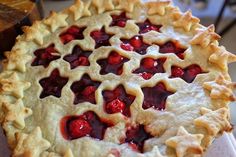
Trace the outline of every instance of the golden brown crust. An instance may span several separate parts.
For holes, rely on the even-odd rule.
[[[67,14],[61,13],[57,14],[56,12],[51,12],[50,16],[43,22],[50,27],[52,32],[55,32],[58,28],[67,26],[68,24],[66,20],[68,16]]]
[[[171,3],[169,2],[171,1],[167,0],[162,1],[164,0],[160,1],[155,1],[147,2],[146,5],[147,9],[148,7],[148,12],[146,12],[150,15],[154,15],[156,14],[160,15],[164,15],[165,13],[166,7]]]

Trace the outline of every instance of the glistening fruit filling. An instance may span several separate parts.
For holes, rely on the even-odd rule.
[[[107,128],[112,126],[112,124],[102,120],[102,119],[99,118],[97,114],[92,111],[87,111],[81,115],[67,116],[63,117],[60,122],[60,126],[61,132],[64,138],[68,140],[72,140],[80,138],[87,136],[101,140],[104,138],[104,135]]]
[[[101,67],[100,74],[104,75],[109,73],[113,73],[117,75],[121,75],[123,71],[123,64],[128,61],[128,59],[122,56],[118,53],[114,51],[113,51],[109,54],[108,58],[99,60],[97,62]]]
[[[137,125],[139,126],[129,128],[126,132],[126,137],[124,141],[130,144],[128,145],[135,151],[144,152],[143,147],[145,143],[145,141],[153,137],[153,136],[146,132],[144,126],[145,125]]]
[[[45,69],[49,65],[51,61],[56,60],[60,58],[60,55],[58,51],[54,48],[56,46],[53,44],[49,45],[48,47],[43,49],[39,49],[34,52],[35,57],[36,56],[33,61],[31,65],[32,66],[37,66],[41,65],[45,67]]]
[[[159,50],[160,53],[173,53],[177,55],[180,59],[184,59],[184,53],[186,49],[180,47],[180,45],[176,42],[168,41],[170,42],[167,42],[161,45],[159,45],[160,49]]]
[[[142,105],[143,109],[153,108],[159,110],[164,110],[166,106],[165,107],[167,97],[175,93],[172,92],[167,90],[164,83],[160,82],[161,83],[157,83],[154,87],[146,87],[142,88],[142,91],[144,95],[144,100]]]
[[[60,34],[60,38],[63,44],[66,44],[73,40],[80,40],[84,39],[83,31],[87,28],[85,27],[71,26],[71,27],[67,29],[64,33]]]
[[[72,53],[73,54],[66,55],[63,59],[68,62],[70,63],[71,70],[72,69],[73,69],[79,66],[89,66],[90,64],[88,58],[92,52],[93,51],[86,51],[82,50],[82,48],[81,47],[77,45],[77,46],[74,47]]]
[[[101,30],[96,30],[91,32],[90,35],[94,40],[95,42],[95,47],[96,49],[102,46],[109,46],[111,45],[109,41],[112,36],[111,34],[106,33],[105,28],[104,26]]]
[[[60,97],[61,95],[61,91],[64,86],[65,86],[68,81],[68,79],[69,78],[60,76],[60,73],[58,69],[54,69],[51,73],[49,77],[41,79],[39,82],[39,83],[43,89],[40,95],[40,98],[44,98],[51,95],[56,97]]]
[[[139,68],[134,71],[133,73],[139,74],[141,76],[146,80],[150,79],[154,74],[159,73],[164,73],[165,71],[163,66],[164,62],[165,64],[166,58],[162,58],[156,59],[151,58],[147,57],[149,58],[144,58],[141,60],[141,64]]]
[[[112,21],[110,25],[110,26],[114,26],[125,27],[127,20],[128,20],[130,19],[126,17],[126,13],[124,12],[123,12],[119,15],[111,15],[112,19]]]
[[[160,28],[163,26],[159,25],[156,25],[152,24],[149,20],[147,20],[142,23],[137,23],[137,25],[138,25],[140,30],[139,33],[141,34],[146,33],[153,30],[154,31],[160,32]]]
[[[170,78],[174,78],[179,77],[186,81],[187,83],[191,83],[195,78],[198,74],[204,73],[199,65],[194,64],[192,65],[191,65],[183,69],[180,67],[176,66],[172,66],[171,69],[171,74]]]
[[[96,102],[95,97],[95,92],[98,87],[101,83],[102,82],[94,81],[88,76],[90,75],[85,74],[85,76],[84,74],[80,80],[81,81],[77,81],[73,83],[72,82],[71,89],[74,94],[74,104],[76,104],[84,102],[89,102],[93,104],[97,103]]]
[[[126,92],[123,86],[121,85],[120,85],[115,88],[116,89],[110,90],[106,90],[102,92],[102,93],[104,100],[104,109],[107,113],[111,114],[116,113],[121,113],[124,115],[129,117],[131,115],[130,110],[130,106],[133,102],[135,98],[135,96],[126,93]]]
[[[130,39],[121,39],[122,42],[120,46],[121,48],[127,51],[134,51],[142,55],[146,54],[147,49],[150,45],[147,44],[143,42],[143,38],[144,37],[140,36],[137,35]]]

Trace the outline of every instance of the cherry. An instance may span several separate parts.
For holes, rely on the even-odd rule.
[[[64,77],[61,77],[58,69],[54,69],[51,73],[49,77],[41,79],[39,82],[39,83],[43,89],[43,90],[40,95],[40,98],[44,98],[51,95],[56,97],[60,97],[61,95],[61,91],[64,86],[65,86],[68,81],[68,78]]]
[[[171,69],[172,77],[182,77],[184,74],[184,70],[182,68],[175,66],[174,65]]]
[[[137,23],[137,25],[138,25],[140,30],[139,33],[141,34],[146,33],[152,30],[155,31],[159,32],[161,27],[163,26],[160,25],[156,25],[152,24],[149,20],[144,21],[146,22],[141,23]]]
[[[106,90],[102,92],[102,93],[104,100],[104,108],[107,113],[111,114],[120,112],[121,113],[126,116],[130,116],[130,106],[133,102],[135,98],[135,96],[126,93],[126,92],[123,86],[121,85],[120,85],[113,90]]]
[[[154,58],[147,57],[149,58],[144,58],[141,60],[141,64],[139,68],[135,70],[134,71],[133,73],[139,74],[141,76],[146,80],[150,79],[154,74],[159,73],[164,73],[165,71],[164,67],[163,66],[164,62],[165,64],[166,58],[152,59]]]
[[[127,18],[125,12],[124,12],[119,15],[111,15],[112,19],[111,25],[109,26],[114,26],[125,27],[127,20],[129,20],[129,18]]]
[[[179,67],[175,66],[172,66],[171,71],[171,78],[179,77],[186,81],[187,83],[191,83],[194,80],[197,75],[203,73],[202,69],[200,68],[201,67],[195,64],[194,64],[192,65],[191,65],[183,69]]]
[[[86,120],[80,119],[77,119],[73,120],[71,123],[70,121],[69,130],[70,134],[73,139],[82,137],[90,134],[92,130],[91,126],[90,125]]]
[[[132,149],[135,150],[142,152],[143,152],[143,148],[145,141],[153,137],[153,136],[149,134],[149,133],[145,131],[144,126],[145,125],[137,125],[139,126],[129,128],[126,132],[126,137],[125,142],[129,143],[129,147],[130,145]]]
[[[68,62],[70,63],[71,70],[72,69],[73,69],[79,66],[89,66],[90,64],[88,58],[91,55],[92,51],[85,51],[79,46],[77,45],[73,48],[72,53],[73,54],[70,54],[66,55],[63,59]]]
[[[152,108],[159,110],[164,110],[165,108],[165,103],[168,96],[173,94],[173,92],[168,91],[165,86],[162,82],[157,84],[153,87],[146,87],[142,88],[143,93],[144,95],[144,99],[142,107],[145,109]]]
[[[101,140],[104,138],[104,135],[107,128],[113,126],[113,124],[108,122],[106,119],[106,121],[98,117],[98,115],[92,111],[88,111],[80,115],[66,116],[61,119],[60,124],[60,129],[63,137],[68,140],[72,140],[84,137],[84,136],[88,136]]]
[[[139,49],[142,45],[142,42],[140,37],[138,36],[133,37],[130,41],[130,43],[135,49]]]
[[[100,30],[96,30],[91,32],[90,35],[94,40],[95,42],[95,47],[96,49],[102,46],[110,46],[110,44],[109,39],[110,39],[112,35],[111,35],[107,33],[106,34],[105,27],[104,27]]]
[[[147,48],[151,45],[149,45],[143,42],[143,40],[142,36],[135,36],[130,39],[121,39],[122,42],[124,42],[120,44],[120,47],[125,50],[128,51],[134,51],[142,55],[147,53],[146,52]]]
[[[66,31],[59,35],[61,40],[63,44],[66,44],[73,40],[77,40],[80,39],[78,40],[84,39],[83,31],[87,28],[83,27],[81,27],[81,28],[77,26],[71,26],[71,27],[66,30]]]
[[[116,52],[114,51],[112,51],[109,55],[107,59],[101,59],[96,62],[101,66],[100,74],[104,75],[109,73],[113,73],[117,75],[121,75],[123,71],[123,64],[128,61],[128,59],[122,56]]]
[[[33,61],[31,65],[32,66],[37,66],[41,65],[45,67],[45,69],[49,65],[51,61],[56,60],[60,58],[59,53],[54,47],[56,46],[53,44],[49,45],[47,48],[41,49],[39,49],[34,52],[34,54],[36,57]]]
[[[184,59],[184,52],[186,49],[180,47],[178,43],[176,41],[175,43],[171,41],[169,41],[164,44],[160,45],[160,47],[159,52],[162,53],[173,53],[177,55],[180,59]]]
[[[126,45],[125,43],[121,43],[120,47],[125,50],[128,51],[133,51],[134,49],[135,48],[128,43]]]
[[[119,113],[117,112],[123,113],[125,109],[125,105],[126,106],[122,101],[121,102],[118,98],[113,100],[107,104],[106,105],[106,112],[110,114],[115,113]]]
[[[96,102],[95,97],[95,92],[98,87],[100,84],[100,82],[91,80],[90,76],[86,74],[84,74],[80,80],[81,81],[77,81],[73,83],[72,82],[71,89],[75,95],[74,100],[74,104],[76,104],[84,102],[89,102],[93,104],[97,103]]]

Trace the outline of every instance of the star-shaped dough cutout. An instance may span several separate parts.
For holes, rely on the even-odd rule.
[[[215,44],[212,44],[210,45],[213,53],[212,54],[209,58],[209,60],[210,62],[215,64],[219,66],[221,68],[226,71],[228,70],[228,63],[231,63],[236,61],[236,55],[233,54],[227,51],[223,46],[219,47],[219,46]]]
[[[43,43],[43,38],[51,33],[45,28],[41,28],[43,27],[41,23],[38,21],[37,21],[32,25],[34,26],[29,27],[27,26],[23,27],[23,31],[25,32],[26,40],[27,41],[32,41],[32,40],[36,42],[37,44],[42,45]]]
[[[5,94],[7,94],[15,96],[17,98],[23,98],[24,94],[24,90],[28,89],[30,86],[31,85],[30,82],[22,81],[19,79],[18,75],[14,72],[7,78],[0,78],[0,93]]]
[[[98,13],[99,14],[104,12],[105,11],[113,10],[114,8],[114,6],[112,0],[98,0],[100,1],[96,0],[93,0],[92,3],[97,9]]]
[[[88,1],[84,2],[80,0],[76,0],[75,4],[70,7],[69,10],[71,12],[74,14],[74,20],[78,20],[80,18],[84,16],[90,16],[91,14],[89,10],[89,9],[91,2],[92,1]]]
[[[199,45],[204,48],[208,46],[211,43],[216,40],[220,39],[220,36],[219,35],[215,33],[215,29],[214,25],[210,25],[210,26],[203,30],[199,30],[198,32],[193,38],[190,42],[190,44],[195,45]]]
[[[204,136],[201,134],[191,134],[186,131],[184,127],[181,126],[178,131],[176,136],[170,138],[165,142],[167,146],[171,147],[175,149],[176,149],[176,153],[177,157],[184,157],[188,151],[194,154],[202,154],[203,152],[203,150],[201,146],[201,140],[202,140]]]
[[[56,32],[54,31],[58,29],[58,28],[68,26],[68,24],[66,20],[68,16],[69,15],[61,13],[57,14],[56,12],[51,12],[51,13],[50,17],[45,20],[44,23],[49,26],[50,26],[52,32]]]
[[[7,59],[3,61],[4,68],[8,70],[17,70],[21,72],[25,72],[26,70],[26,63],[30,61],[33,58],[29,55],[24,53],[18,49],[19,50],[15,50],[10,52],[5,53],[5,55]]]
[[[194,24],[199,23],[200,20],[197,18],[193,16],[192,15],[191,11],[188,11],[186,12],[182,15],[179,16],[179,14],[173,14],[177,20],[172,24],[176,27],[184,28],[183,29],[188,32]]]
[[[194,124],[199,127],[203,127],[206,128],[209,134],[215,136],[220,132],[223,131],[231,131],[232,129],[232,127],[228,119],[229,115],[229,112],[227,108],[221,108],[217,110],[213,111],[209,109],[203,107],[200,109],[202,116],[194,120]]]
[[[50,146],[50,143],[42,137],[42,133],[40,127],[36,127],[30,134],[18,133],[16,133],[16,138],[17,144],[15,150],[14,148],[13,156],[16,157],[40,157],[40,155],[43,151],[47,150]]]
[[[225,79],[224,76],[220,75],[213,81],[208,82],[204,82],[203,87],[208,90],[210,91],[210,97],[214,99],[223,99],[231,101],[235,101],[236,99],[232,90],[232,89],[236,87],[236,83],[232,83],[232,82]]]
[[[119,4],[117,7],[117,9],[123,9],[128,12],[132,12],[136,4],[140,3],[140,1],[138,0],[118,0],[118,4]]]
[[[30,117],[28,116],[32,115],[32,110],[28,108],[24,107],[24,105],[21,99],[19,99],[14,103],[16,104],[11,104],[4,102],[3,102],[2,106],[4,111],[6,112],[5,115],[5,121],[12,121],[14,126],[19,129],[23,129],[25,126],[25,118]]]
[[[167,0],[162,1],[164,0],[160,1],[153,1],[145,3],[145,4],[148,9],[148,14],[151,15],[157,14],[162,16],[163,15],[165,14],[165,8],[171,3],[169,2],[171,1]]]

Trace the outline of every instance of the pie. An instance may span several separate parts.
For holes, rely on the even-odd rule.
[[[236,61],[236,56],[227,51],[223,46],[219,46],[218,39],[221,37],[214,32],[214,26],[205,27],[199,24],[199,19],[193,16],[190,11],[183,13],[168,0],[142,2],[138,0],[91,0],[83,1],[77,0],[74,5],[58,13],[52,12],[50,16],[44,20],[35,22],[32,27],[23,27],[25,33],[17,38],[17,42],[10,52],[5,53],[6,58],[3,62],[4,69],[0,76],[0,121],[7,137],[13,157],[172,157],[197,157],[202,156],[214,139],[225,131],[229,132],[233,129],[230,121],[228,104],[236,99],[232,91],[236,84],[230,80],[227,64]]]

